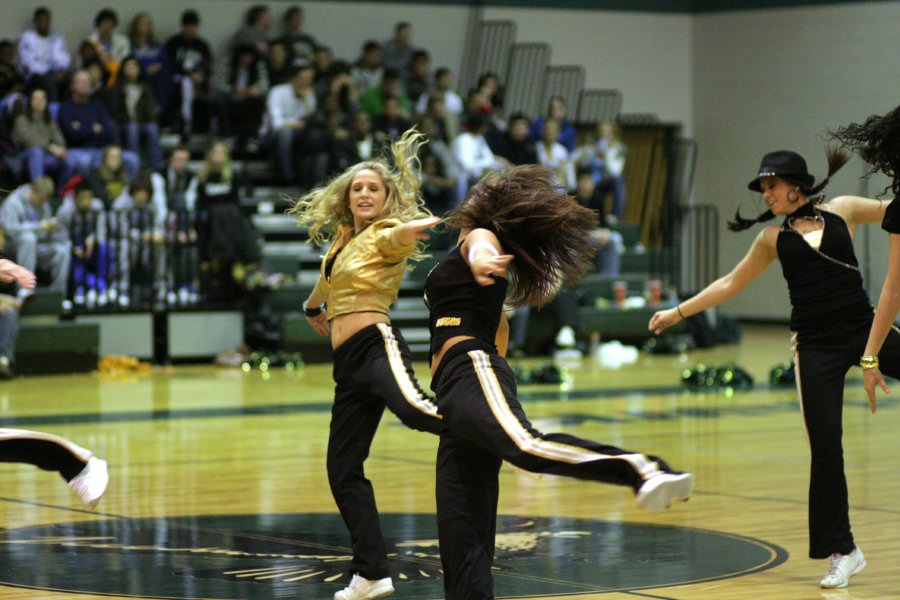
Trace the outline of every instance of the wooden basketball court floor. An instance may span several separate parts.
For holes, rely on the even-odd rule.
[[[496,585],[497,597],[605,599],[882,599],[900,597],[900,480],[895,456],[900,455],[900,384],[870,415],[857,371],[850,372],[843,420],[853,531],[870,564],[845,590],[823,591],[817,586],[828,564],[807,559],[806,503],[809,455],[794,388],[769,389],[768,369],[790,357],[786,327],[750,326],[740,344],[679,355],[641,355],[636,363],[612,370],[588,359],[570,370],[571,386],[535,385],[520,388],[527,412],[539,430],[560,430],[661,456],[697,477],[694,498],[663,513],[641,512],[627,489],[553,477],[534,478],[505,466],[501,472]],[[330,495],[324,467],[332,383],[329,365],[308,365],[303,370],[262,372],[207,366],[186,366],[116,377],[89,375],[22,378],[0,384],[3,426],[36,429],[68,437],[109,460],[111,483],[96,511],[82,508],[56,475],[17,464],[0,464],[0,598],[328,598],[344,584],[349,542]],[[428,600],[442,597],[434,520],[434,465],[437,438],[407,429],[386,412],[368,463],[390,549],[397,599]],[[748,369],[757,380],[753,390],[689,392],[680,386],[681,369],[733,361]],[[415,365],[424,387],[429,381],[425,363]],[[542,358],[515,361],[527,368],[543,364]]]

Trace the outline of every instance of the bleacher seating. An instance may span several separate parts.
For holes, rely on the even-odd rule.
[[[50,374],[74,372],[89,372],[96,368],[99,354],[99,327],[95,324],[80,323],[69,320],[61,320],[62,293],[43,291],[33,296],[20,310],[20,329],[15,351],[17,372],[24,375],[35,374]]]

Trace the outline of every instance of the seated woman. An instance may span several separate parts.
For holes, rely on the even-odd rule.
[[[16,117],[12,136],[14,141],[21,150],[20,158],[23,164],[23,170],[31,182],[46,174],[54,174],[57,185],[63,185],[72,174],[72,169],[67,159],[67,152],[65,139],[59,126],[51,116],[48,107],[47,91],[36,87],[29,96],[25,111]]]
[[[150,85],[145,81],[141,63],[136,57],[130,56],[122,62],[119,78],[106,95],[108,110],[122,132],[125,148],[143,158],[143,162],[155,170],[162,168],[163,163],[158,122],[160,109]]]

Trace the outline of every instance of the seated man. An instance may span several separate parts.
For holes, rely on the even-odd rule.
[[[15,189],[5,200],[0,208],[0,222],[8,235],[9,252],[22,267],[33,272],[38,267],[49,272],[51,281],[48,288],[55,291],[65,292],[70,260],[70,243],[56,234],[58,225],[48,201],[55,191],[53,181],[44,175],[31,184],[25,184]],[[20,303],[33,294],[33,290],[20,286],[16,297]]]
[[[267,109],[271,136],[274,146],[276,161],[285,182],[294,184],[297,180],[297,170],[294,158],[297,151],[301,149],[308,121],[315,111],[317,104],[313,86],[314,71],[310,65],[304,64],[297,67],[292,76],[290,82],[272,87],[269,91],[267,99]]]
[[[0,379],[9,379],[13,377],[14,351],[19,328],[18,317],[20,304],[16,298],[16,286],[14,282],[25,270],[12,262],[3,252],[6,241],[6,231],[0,224],[0,270],[11,279],[0,280]],[[24,287],[35,285],[33,275],[29,280],[26,275]]]
[[[59,123],[67,142],[70,163],[75,171],[86,178],[99,163],[104,147],[110,144],[120,145],[120,131],[104,105],[100,102],[91,98],[92,88],[91,76],[87,70],[79,70],[74,74],[71,87],[71,98],[60,105],[58,116]],[[123,151],[122,158],[130,179],[137,175],[141,159],[132,151]]]

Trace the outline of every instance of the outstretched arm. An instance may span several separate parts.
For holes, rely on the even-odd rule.
[[[777,257],[775,242],[778,232],[777,228],[770,227],[760,232],[746,255],[731,272],[715,281],[694,296],[674,308],[656,312],[650,320],[648,330],[658,334],[687,317],[722,303],[735,296],[768,268]]]
[[[884,217],[885,211],[890,202],[855,196],[837,196],[823,206],[827,209],[841,216],[851,227],[858,224],[880,223]]]
[[[866,357],[877,356],[891,328],[900,308],[900,234],[889,234],[889,261],[887,273],[878,302],[876,311],[864,353]],[[863,375],[864,385],[870,404],[872,413],[876,412],[876,387],[880,387],[886,394],[890,391],[878,366],[871,368],[863,368]]]

